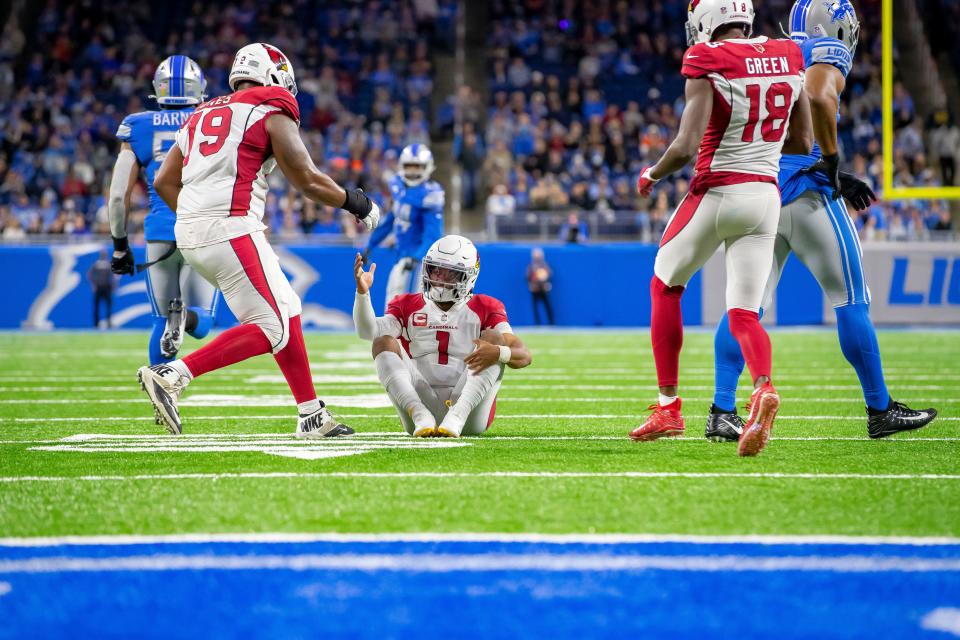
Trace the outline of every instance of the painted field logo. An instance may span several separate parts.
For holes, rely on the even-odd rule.
[[[56,440],[51,440],[29,449],[36,451],[98,453],[201,453],[254,452],[283,457],[311,460],[349,456],[387,449],[422,449],[455,448],[470,446],[467,442],[459,441],[414,439],[402,433],[381,433],[359,434],[353,437],[306,441],[297,440],[286,434],[198,434],[175,437],[159,435],[79,434]]]

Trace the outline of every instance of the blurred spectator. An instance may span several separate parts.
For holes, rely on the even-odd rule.
[[[546,262],[543,250],[535,247],[531,252],[531,261],[527,268],[526,277],[532,300],[534,319],[536,325],[541,325],[540,305],[542,306],[546,314],[548,325],[555,325],[554,317],[549,294],[552,288],[552,270]]]
[[[87,278],[93,290],[93,326],[101,329],[101,317],[100,312],[102,303],[105,307],[105,328],[112,328],[112,299],[116,281],[115,277],[111,269],[110,262],[106,249],[101,249],[98,258],[88,271]]]
[[[940,166],[942,183],[947,186],[953,186],[955,182],[957,157],[960,152],[960,131],[950,114],[946,111],[941,111],[934,115],[935,126],[930,132],[930,138],[931,148],[936,155]]]
[[[587,240],[589,235],[587,224],[579,219],[578,214],[573,212],[568,215],[567,222],[560,227],[558,237],[563,242],[571,244],[583,242]]]
[[[510,194],[506,185],[501,183],[495,186],[492,193],[488,198],[486,207],[487,215],[497,216],[504,215],[512,215],[516,210],[516,199]]]

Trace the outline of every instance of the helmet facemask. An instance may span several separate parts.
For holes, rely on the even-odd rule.
[[[400,173],[401,177],[406,184],[410,186],[414,186],[423,182],[429,177],[428,167],[426,164],[417,162],[406,162],[400,168]]]
[[[433,302],[449,302],[458,303],[466,300],[471,293],[471,281],[469,268],[442,264],[432,261],[428,258],[424,258],[422,265],[422,284],[425,297]]]

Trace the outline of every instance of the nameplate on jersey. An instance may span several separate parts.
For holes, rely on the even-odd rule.
[[[161,111],[152,113],[152,122],[154,126],[174,126],[179,127],[183,125],[192,113],[192,111],[182,110],[176,111]]]
[[[779,56],[777,57],[749,57],[745,58],[746,69],[748,74],[755,75],[785,75],[791,73],[787,56]]]

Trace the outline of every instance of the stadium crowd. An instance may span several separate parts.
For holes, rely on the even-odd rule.
[[[296,66],[304,138],[313,157],[341,184],[381,192],[402,146],[412,142],[429,142],[430,97],[433,89],[432,47],[449,47],[456,4],[451,0],[425,2],[416,0],[354,2],[343,0],[316,3],[292,0],[269,4],[246,0],[212,3],[190,0],[172,0],[162,5],[121,1],[105,5],[91,1],[48,0],[26,20],[25,2],[6,24],[0,46],[0,179],[0,237],[16,240],[35,233],[74,235],[109,233],[105,197],[118,146],[114,133],[124,115],[157,107],[148,97],[153,73],[162,58],[175,53],[190,55],[206,71],[208,96],[228,94],[227,74],[237,48],[263,37],[291,54]],[[278,171],[272,177],[266,222],[281,235],[358,233],[354,219],[315,205],[288,188]],[[141,227],[147,197],[141,184],[132,203],[131,227]]]
[[[486,207],[490,219],[525,211],[578,209],[608,214],[619,210],[636,211],[635,230],[645,240],[656,240],[689,181],[690,167],[675,180],[658,186],[650,200],[637,197],[633,187],[641,169],[659,158],[676,131],[683,105],[680,66],[686,44],[680,16],[685,15],[687,0],[663,0],[647,3],[606,0],[584,3],[561,0],[494,1],[490,4],[494,19],[488,38],[490,99],[484,118],[476,95],[467,91],[459,96],[466,123],[454,144],[463,170],[467,207],[487,192]],[[878,2],[870,2],[870,11],[860,11],[864,28],[842,103],[839,136],[846,164],[882,195],[881,45]],[[855,217],[864,239],[923,239],[952,228],[949,211],[944,202],[919,200],[881,203]],[[898,84],[895,105],[897,115],[895,183],[902,186],[940,185],[940,167],[926,153],[924,125],[936,144],[941,124],[920,122],[908,93]],[[773,0],[759,4],[755,33],[776,36],[789,11],[791,0]],[[960,154],[952,137],[944,145]]]
[[[91,1],[48,0],[25,20],[15,11],[5,26],[0,47],[0,200],[0,238],[17,240],[33,234],[79,235],[108,232],[105,196],[117,147],[115,129],[125,114],[155,107],[147,97],[155,65],[169,54],[184,53],[198,61],[207,74],[209,96],[227,93],[226,76],[234,51],[247,42],[266,37],[291,54],[297,66],[304,137],[312,154],[338,182],[381,194],[404,144],[431,141],[432,47],[450,48],[456,0],[330,1],[318,7],[306,0],[286,0],[268,5],[250,0],[208,3],[197,0],[172,0],[160,7],[123,0],[106,7]],[[628,230],[649,241],[657,238],[688,182],[690,171],[658,187],[650,201],[638,198],[633,187],[640,169],[661,154],[676,131],[683,104],[679,65],[686,45],[682,26],[688,0],[576,2],[572,0],[493,0],[487,44],[489,101],[476,88],[464,87],[438,111],[438,130],[451,124],[453,110],[463,114],[464,127],[454,140],[454,153],[463,170],[464,205],[484,207],[491,218],[527,211],[631,212]],[[882,194],[879,2],[867,0],[862,36],[841,109],[840,138],[846,164]],[[935,185],[954,178],[960,133],[949,114],[922,123],[906,90],[896,86],[896,184]],[[882,203],[856,217],[864,239],[921,239],[953,226],[943,202],[918,200]],[[272,176],[266,221],[280,235],[359,233],[351,218],[304,200],[277,175]],[[777,35],[791,0],[771,0],[759,6],[756,32]],[[132,227],[140,227],[147,196],[141,187],[132,202]],[[925,138],[937,149],[931,157]]]

